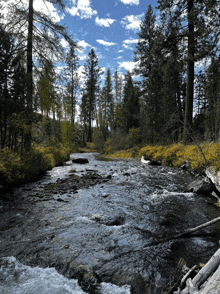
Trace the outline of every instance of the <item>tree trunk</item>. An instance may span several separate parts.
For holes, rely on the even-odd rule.
[[[194,84],[194,54],[195,50],[194,35],[194,0],[188,0],[187,8],[188,28],[188,50],[187,71],[187,87],[186,92],[185,113],[184,124],[183,139],[183,143],[185,144],[191,140],[192,127],[193,107]]]
[[[31,147],[31,139],[32,119],[32,106],[33,86],[33,76],[32,78],[33,71],[32,62],[33,34],[33,0],[29,0],[29,8],[28,25],[28,29],[27,50],[27,104],[26,108],[27,112],[27,129],[25,133],[24,142],[25,148],[28,152],[29,151]]]

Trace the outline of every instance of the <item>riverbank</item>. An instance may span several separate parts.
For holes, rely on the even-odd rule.
[[[0,197],[7,192],[14,188],[30,182],[35,181],[41,178],[45,174],[47,170],[51,170],[53,167],[63,165],[64,162],[67,161],[71,152],[76,152],[78,148],[74,145],[68,145],[58,144],[55,146],[33,145],[31,150],[28,154],[22,155],[5,148],[0,150]]]
[[[220,144],[212,142],[208,143],[189,145],[184,145],[180,143],[171,145],[159,145],[153,146],[149,145],[141,148],[136,147],[131,149],[118,151],[114,150],[105,153],[106,156],[120,158],[140,158],[144,155],[145,160],[152,160],[156,161],[161,164],[166,166],[179,167],[183,166],[187,169],[189,169],[197,173],[202,173],[206,167],[211,166],[215,167],[218,172],[220,169]]]

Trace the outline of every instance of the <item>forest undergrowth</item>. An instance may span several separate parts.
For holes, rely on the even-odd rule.
[[[202,173],[207,167],[211,166],[215,167],[218,172],[220,169],[220,144],[213,142],[205,142],[207,143],[184,145],[181,143],[169,145],[148,145],[142,148],[138,147],[130,148],[126,150],[115,150],[108,147],[106,150],[105,155],[107,156],[119,158],[140,158],[144,155],[145,160],[153,160],[167,166],[178,167],[184,166],[189,169],[197,173]]]
[[[28,153],[22,154],[16,152],[6,148],[0,150],[0,196],[13,188],[32,181],[38,180],[46,171],[51,169],[56,166],[63,165],[64,162],[68,160],[69,154],[78,150],[75,144],[65,144],[59,143],[55,145],[46,145],[32,144],[32,148]]]

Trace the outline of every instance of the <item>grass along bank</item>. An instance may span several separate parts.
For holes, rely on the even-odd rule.
[[[6,148],[0,150],[0,195],[8,191],[13,188],[32,181],[38,180],[46,171],[51,169],[56,166],[61,165],[69,159],[69,154],[73,152],[77,152],[77,147],[74,145],[65,145],[60,143],[53,146],[49,146],[39,145],[33,144],[30,152],[22,156],[21,155]]]
[[[214,166],[219,172],[220,168],[220,143],[209,142],[211,143],[205,143],[194,145],[184,145],[180,143],[167,146],[159,145],[153,146],[149,145],[141,148],[134,148],[125,150],[117,151],[112,148],[111,151],[109,147],[105,149],[105,155],[107,156],[121,158],[141,158],[143,155],[146,160],[153,160],[161,162],[164,165],[176,167],[180,167],[184,164],[187,164],[188,168],[196,172],[201,173],[208,166]]]

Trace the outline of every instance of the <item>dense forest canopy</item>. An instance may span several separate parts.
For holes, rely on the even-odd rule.
[[[138,144],[166,144],[183,141],[187,143],[193,140],[219,140],[220,100],[220,58],[219,53],[220,15],[220,1],[198,0],[158,1],[158,18],[150,4],[148,7],[138,33],[138,41],[133,56],[136,66],[133,72],[127,71],[124,77],[116,68],[114,73],[108,68],[105,74],[100,68],[97,54],[92,47],[84,64],[83,83],[78,73],[79,63],[77,47],[73,37],[68,34],[67,28],[58,24],[54,19],[34,10],[33,0],[29,0],[28,6],[22,5],[22,1],[9,6],[7,21],[0,23],[0,149],[8,148],[22,153],[31,149],[32,143],[76,142],[80,143],[95,141],[97,149],[102,149],[106,141],[110,140],[118,148],[128,148]],[[62,0],[47,0],[60,8],[64,10],[65,6]],[[57,61],[63,61],[63,71],[58,74]],[[61,37],[68,41],[68,49],[62,47]],[[205,59],[207,66],[200,66]]]

